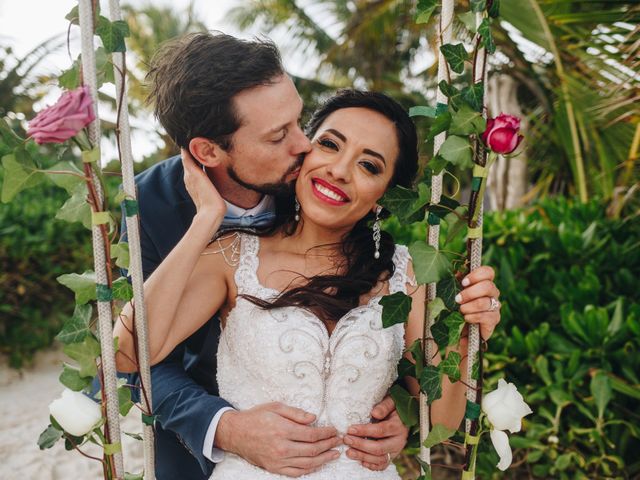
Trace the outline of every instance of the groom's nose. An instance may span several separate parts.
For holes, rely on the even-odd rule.
[[[293,133],[293,138],[292,149],[291,154],[296,156],[308,153],[311,149],[311,143],[310,141],[299,126],[295,126],[297,127]]]

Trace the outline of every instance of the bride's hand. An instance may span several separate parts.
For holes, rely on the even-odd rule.
[[[211,218],[222,219],[226,213],[227,208],[224,200],[215,187],[207,175],[188,151],[183,149],[181,154],[184,171],[184,181],[186,188],[196,207],[197,214],[203,214]]]
[[[462,284],[464,288],[455,299],[460,305],[460,311],[464,316],[466,322],[480,325],[479,326],[481,338],[486,341],[490,338],[495,328],[500,321],[500,302],[498,301],[500,293],[494,282],[495,273],[492,267],[486,266],[481,266],[470,273],[464,278]]]

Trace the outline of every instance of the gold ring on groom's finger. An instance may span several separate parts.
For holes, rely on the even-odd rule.
[[[494,297],[489,297],[490,299],[490,305],[487,311],[491,312],[499,310],[501,305],[499,301]]]

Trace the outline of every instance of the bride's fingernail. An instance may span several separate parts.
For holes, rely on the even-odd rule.
[[[470,280],[466,277],[464,279],[463,277],[462,283],[461,281],[462,286],[466,287],[470,284]]]
[[[462,302],[462,298],[461,294],[457,294],[455,297],[455,301],[458,303],[461,303]]]

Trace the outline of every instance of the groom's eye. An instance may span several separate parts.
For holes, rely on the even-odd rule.
[[[282,131],[282,135],[278,138],[271,140],[271,143],[276,144],[280,143],[281,142],[285,139],[287,134],[287,130],[286,129]]]

